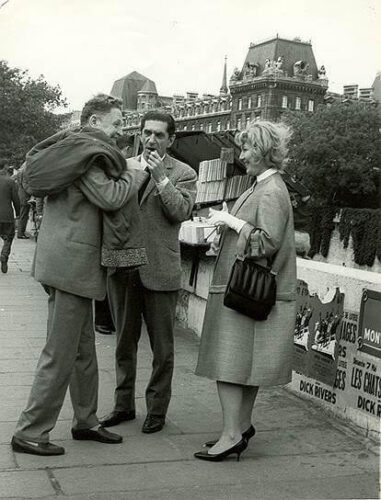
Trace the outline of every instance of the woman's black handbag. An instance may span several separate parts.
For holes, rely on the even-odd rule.
[[[266,320],[276,300],[276,274],[270,268],[258,264],[253,257],[238,257],[232,267],[224,298],[224,305],[254,319],[259,321]]]

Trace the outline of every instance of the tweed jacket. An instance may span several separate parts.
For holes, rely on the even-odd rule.
[[[237,248],[242,249],[245,245],[246,240],[249,236],[252,229],[257,229],[250,237],[249,252],[253,257],[257,257],[259,263],[273,265],[277,275],[277,300],[291,301],[296,299],[296,261],[293,216],[292,208],[287,188],[280,174],[275,173],[256,184],[255,188],[247,190],[237,201],[233,207],[232,214],[248,223],[242,229],[238,239],[236,232],[230,229],[225,230],[222,238],[221,247],[217,260],[210,292],[220,293],[224,292],[237,252]]]
[[[44,208],[44,214],[37,242],[32,274],[36,280],[44,284],[75,295],[100,300],[104,299],[106,292],[106,276],[105,269],[101,267],[101,251],[102,217],[103,211],[109,212],[117,210],[123,206],[130,195],[132,187],[132,176],[123,176],[118,180],[110,179],[100,167],[93,166],[81,179],[56,195],[47,196]]]
[[[196,184],[197,176],[195,171],[189,166],[175,159],[167,154],[163,161],[169,181],[163,189],[159,192],[153,179],[151,178],[142,196],[140,203],[146,250],[148,258],[148,264],[139,269],[140,278],[146,288],[157,291],[174,291],[181,288],[181,267],[180,248],[178,236],[181,223],[190,218],[196,195]],[[127,160],[127,167],[129,162],[140,161],[141,156]]]

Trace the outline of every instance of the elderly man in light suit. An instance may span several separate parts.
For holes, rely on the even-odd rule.
[[[174,362],[174,337],[173,333],[177,295],[180,287],[181,271],[178,235],[181,223],[190,218],[196,194],[196,173],[192,168],[168,155],[167,150],[172,144],[175,138],[175,124],[171,115],[152,111],[143,116],[141,127],[141,139],[144,153],[139,157],[128,160],[126,164],[139,162],[141,169],[147,172],[146,182],[140,189],[139,193],[146,248],[149,264],[138,270],[126,273],[117,272],[108,279],[108,290],[117,337],[116,360],[116,379],[115,404],[113,412],[101,421],[103,426],[112,426],[135,418],[135,389],[137,350],[143,318],[146,324],[153,356],[152,374],[146,390],[147,415],[141,432],[150,433],[160,431],[165,423],[165,418],[171,395],[171,385]]]
[[[92,299],[102,300],[106,293],[106,272],[101,266],[101,232],[103,211],[119,210],[126,203],[134,189],[134,177],[127,171],[118,180],[107,177],[100,163],[93,166],[71,185],[53,196],[48,196],[45,204],[43,220],[37,243],[33,274],[37,281],[41,282],[49,295],[47,335],[46,343],[39,359],[36,374],[27,405],[20,417],[12,441],[13,451],[39,455],[62,455],[65,450],[49,441],[49,433],[55,425],[69,384],[74,413],[72,435],[75,440],[91,440],[112,444],[122,442],[122,437],[100,427],[96,414],[98,393],[98,372],[93,325]],[[90,140],[100,144],[100,150],[114,148],[112,138],[121,133],[123,120],[119,102],[108,96],[100,95],[87,102],[82,112],[81,123],[97,136]],[[99,153],[97,162],[104,161]],[[78,159],[78,149],[72,153]]]

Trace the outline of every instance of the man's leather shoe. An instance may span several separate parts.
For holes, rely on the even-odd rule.
[[[7,273],[8,269],[8,265],[7,261],[1,261],[1,269],[2,273]]]
[[[50,456],[61,455],[65,453],[64,448],[53,444],[49,442],[43,443],[39,443],[23,440],[13,436],[11,444],[13,451],[17,452],[30,454],[44,456]]]
[[[129,421],[135,419],[136,415],[135,410],[131,410],[129,411],[114,411],[102,419],[100,421],[100,425],[103,427],[111,427],[119,424],[125,421]]]
[[[94,327],[95,331],[98,333],[106,335],[110,335],[114,333],[114,331],[112,328],[105,326],[95,324]]]
[[[89,440],[96,441],[109,444],[117,444],[122,442],[123,438],[119,435],[108,431],[101,426],[99,426],[97,430],[87,429],[71,429],[73,439],[78,440]]]
[[[152,415],[148,414],[145,420],[142,428],[142,432],[145,433],[152,433],[160,431],[164,427],[165,423],[165,418],[164,416],[160,416]]]

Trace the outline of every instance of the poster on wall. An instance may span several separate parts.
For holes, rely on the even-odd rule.
[[[337,289],[331,291],[327,301],[322,302],[317,294],[310,295],[307,283],[298,279],[297,288],[297,309],[294,333],[294,370],[328,385],[333,385],[336,377],[338,349],[338,338],[343,311],[344,295]]]
[[[365,289],[362,295],[360,310],[359,329],[359,349],[363,352],[381,359],[381,293],[376,291]]]
[[[363,344],[361,332],[361,317],[356,311],[345,311],[342,322],[339,340],[338,363],[334,388],[339,394],[343,393],[344,402],[343,406],[361,411],[361,412],[373,417],[381,418],[381,366],[378,357],[365,353],[362,349]]]
[[[375,327],[373,303],[368,303],[372,306],[370,310],[371,314],[366,316],[368,311],[365,307],[365,316],[360,319],[359,310],[344,310],[342,315],[340,324],[336,331],[336,345],[335,350],[336,370],[334,382],[329,384],[311,375],[312,370],[309,369],[310,358],[308,358],[308,351],[305,351],[305,371],[298,371],[295,375],[295,380],[299,391],[331,408],[335,408],[348,416],[353,411],[357,412],[358,418],[364,417],[369,430],[379,433],[381,413],[381,360],[377,349],[377,355],[368,353],[373,346],[368,344],[378,339],[376,333],[380,331],[380,327]],[[295,349],[303,349],[300,347],[295,344]],[[365,333],[367,333],[367,337],[364,343]],[[307,297],[305,290],[303,296]],[[295,359],[298,360],[297,353]]]

